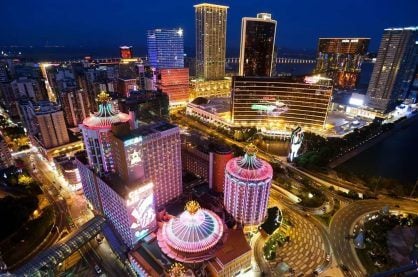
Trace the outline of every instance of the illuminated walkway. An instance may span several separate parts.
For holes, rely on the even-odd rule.
[[[106,221],[104,217],[96,216],[95,217],[83,225],[77,230],[70,234],[60,241],[56,243],[49,248],[41,252],[30,261],[13,273],[18,276],[36,276],[40,274],[40,270],[53,270],[59,263],[63,261],[80,248],[92,239],[99,233],[100,233]]]

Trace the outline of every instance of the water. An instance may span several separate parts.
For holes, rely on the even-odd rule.
[[[415,182],[418,177],[418,120],[416,119],[413,123],[403,129],[401,129],[394,133],[389,137],[356,156],[338,167],[352,172],[357,175],[380,176],[387,178],[395,179],[405,183],[411,184]]]

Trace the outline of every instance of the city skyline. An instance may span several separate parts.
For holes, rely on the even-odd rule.
[[[84,4],[83,11],[95,11],[87,16],[74,16],[80,7],[77,2],[62,4],[54,2],[44,1],[40,3],[34,3],[27,1],[17,3],[7,2],[2,8],[4,12],[4,20],[11,23],[0,27],[0,31],[3,35],[0,39],[0,46],[20,45],[25,46],[34,46],[57,45],[69,47],[103,47],[128,44],[141,48],[133,50],[138,53],[145,52],[146,44],[146,31],[157,27],[168,28],[184,28],[185,49],[194,48],[194,12],[193,5],[201,3],[197,1],[172,2],[163,0],[158,0],[155,5],[143,6],[139,3],[131,3],[127,1],[120,3],[104,3],[98,6],[96,1],[90,1]],[[257,2],[257,8],[254,12],[255,1],[245,1],[245,3],[237,3],[229,1],[211,1],[211,3],[231,6],[228,12],[227,33],[227,51],[238,50],[240,42],[240,32],[241,18],[261,12],[271,13],[278,22],[276,46],[295,49],[315,49],[318,37],[371,37],[370,51],[376,52],[384,28],[413,26],[415,17],[414,11],[418,8],[418,3],[412,0],[396,3],[388,0],[384,6],[381,2],[356,0],[349,3],[336,3],[326,0],[319,4],[308,1],[303,1],[303,10],[299,2],[283,1],[274,3],[266,1]],[[102,19],[113,14],[113,20],[106,21]],[[177,16],[170,16],[173,10],[177,11]],[[15,10],[19,10],[20,17],[15,16]],[[147,12],[138,14],[139,9]],[[38,13],[31,13],[35,8]]]

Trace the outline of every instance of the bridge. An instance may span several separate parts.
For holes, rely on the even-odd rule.
[[[314,59],[307,59],[295,58],[281,57],[277,57],[276,59],[276,63],[279,64],[312,64],[316,63],[316,60]],[[235,64],[239,63],[239,58],[235,57],[230,57],[232,58],[226,58],[226,63],[231,64]]]
[[[300,58],[278,57],[276,59],[276,63],[279,64],[312,64],[317,63],[315,59]],[[93,63],[105,65],[118,64],[122,61],[120,58],[99,58],[95,59],[91,59]],[[78,59],[76,60],[70,60],[54,61],[43,63],[44,64],[51,64],[55,65],[64,64],[79,63],[85,60]],[[235,57],[228,57],[230,58],[226,58],[226,63],[229,64],[238,64],[239,62],[239,58]],[[141,63],[148,61],[147,57],[138,57],[131,60],[136,60]]]
[[[20,268],[13,272],[14,275],[19,276],[38,276],[43,270],[52,269],[56,267],[73,253],[78,250],[102,231],[103,226],[106,222],[105,218],[101,216],[95,216],[94,218],[87,222],[75,231],[67,236],[63,239],[37,255],[31,260]]]

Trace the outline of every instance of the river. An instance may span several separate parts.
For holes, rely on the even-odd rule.
[[[411,124],[393,134],[387,138],[344,163],[337,168],[351,171],[357,175],[380,176],[398,180],[410,184],[414,183],[418,177],[418,120],[414,120]]]

